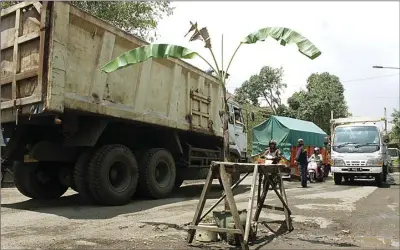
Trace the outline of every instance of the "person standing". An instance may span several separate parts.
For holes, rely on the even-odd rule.
[[[303,139],[298,139],[298,145],[299,147],[297,151],[295,160],[300,170],[301,179],[302,187],[305,188],[307,187],[307,173],[308,157],[307,152],[304,148],[304,143]]]

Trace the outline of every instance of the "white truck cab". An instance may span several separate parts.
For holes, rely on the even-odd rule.
[[[331,119],[331,155],[333,163],[331,170],[334,176],[335,185],[341,184],[343,178],[347,181],[353,181],[355,177],[374,177],[378,186],[381,186],[386,180],[389,162],[387,155],[387,149],[388,137],[385,132],[381,131],[376,122],[386,121],[385,118],[376,119],[372,118],[364,118],[351,117],[347,118]]]
[[[228,101],[229,111],[229,121],[228,125],[229,135],[229,146],[231,155],[235,156],[235,158],[241,162],[243,161],[247,161],[247,129],[246,127],[247,123],[244,118],[241,106],[237,103],[231,100]]]

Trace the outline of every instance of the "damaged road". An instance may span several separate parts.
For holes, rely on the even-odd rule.
[[[186,244],[187,225],[192,220],[202,186],[200,181],[190,181],[178,190],[172,198],[160,200],[132,200],[131,204],[119,207],[99,207],[86,205],[74,191],[68,191],[66,195],[55,201],[43,202],[30,200],[23,196],[14,188],[3,188],[1,192],[1,249],[35,248],[40,249],[49,248],[86,249],[91,248],[130,249],[134,248],[149,249],[189,249],[206,248],[225,249],[228,245],[221,243],[208,244],[195,242],[190,246]],[[389,178],[392,184],[381,188],[375,187],[372,181],[357,181],[353,184],[336,186],[331,179],[323,183],[309,184],[309,188],[303,190],[298,182],[285,182],[288,201],[293,213],[294,232],[286,232],[282,222],[285,215],[278,211],[263,211],[260,221],[267,221],[258,227],[257,241],[250,247],[254,249],[281,248],[327,249],[346,248],[358,248],[399,249],[399,184],[399,176],[397,172]],[[250,177],[235,191],[239,209],[247,208],[247,197],[250,187]],[[213,192],[206,205],[206,210],[220,195],[221,191],[216,181],[212,188]],[[278,197],[271,195],[266,204],[279,205]],[[224,209],[222,204],[218,209]]]

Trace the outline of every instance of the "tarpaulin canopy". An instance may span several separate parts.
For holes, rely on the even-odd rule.
[[[301,137],[304,141],[304,145],[309,146],[324,147],[324,138],[328,135],[323,130],[312,122],[279,116],[271,116],[270,118],[253,128],[252,156],[258,154],[264,151],[268,146],[269,141],[273,139],[276,141],[279,148],[289,148],[297,145],[297,140]]]

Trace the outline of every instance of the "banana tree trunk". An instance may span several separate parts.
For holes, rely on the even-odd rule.
[[[228,127],[229,119],[229,108],[227,100],[226,95],[225,83],[223,81],[224,96],[223,94],[224,101],[223,130],[223,155],[225,163],[230,161],[230,156],[229,158],[230,153],[229,146],[229,125]],[[227,198],[225,198],[224,205],[225,211],[230,211],[230,207]],[[228,173],[228,178],[227,178],[229,187],[230,186],[232,186],[232,175]]]

